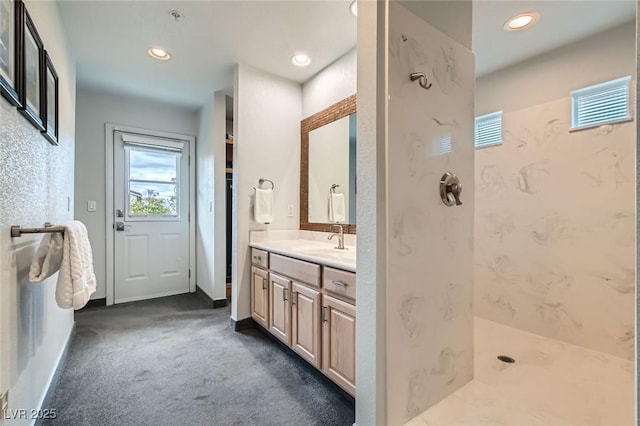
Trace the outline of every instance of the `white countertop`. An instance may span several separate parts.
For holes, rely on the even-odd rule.
[[[353,272],[356,272],[356,247],[347,245],[345,250],[336,249],[336,242],[322,242],[310,240],[298,239],[291,240],[278,240],[255,242],[249,242],[251,247],[267,251],[274,253],[324,265]]]

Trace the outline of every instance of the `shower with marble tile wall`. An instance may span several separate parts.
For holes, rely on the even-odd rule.
[[[571,91],[625,76],[632,76],[630,93],[635,93],[635,20],[479,78],[476,82],[476,116],[503,110],[503,129],[502,144],[475,150],[475,289],[474,312],[477,317],[631,361],[634,355],[635,333],[635,122],[629,121],[576,131],[571,130]]]

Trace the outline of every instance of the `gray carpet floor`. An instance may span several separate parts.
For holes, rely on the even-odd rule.
[[[80,311],[76,316],[76,327],[66,360],[42,407],[57,409],[57,419],[41,421],[41,425],[272,425],[320,425],[351,426],[354,421],[354,400],[288,349],[257,328],[234,333],[229,326],[229,310],[225,308],[212,310],[195,295],[190,294]]]

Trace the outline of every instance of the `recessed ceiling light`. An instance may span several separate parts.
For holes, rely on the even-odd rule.
[[[297,54],[291,57],[291,61],[294,65],[299,66],[305,66],[309,65],[311,61],[308,55],[304,54]]]
[[[357,0],[354,0],[350,5],[350,12],[351,12],[353,16],[357,17],[358,15]]]
[[[171,57],[170,53],[163,49],[158,47],[150,47],[147,52],[153,58],[158,60],[165,61],[169,60]]]
[[[504,25],[504,29],[507,31],[514,31],[521,30],[530,26],[534,24],[537,20],[539,16],[536,12],[528,12],[526,13],[519,14],[509,19]]]

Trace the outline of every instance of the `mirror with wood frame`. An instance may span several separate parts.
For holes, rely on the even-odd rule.
[[[301,121],[301,165],[300,188],[300,229],[313,231],[334,232],[337,225],[342,225],[345,233],[356,234],[356,193],[357,189],[356,172],[356,94],[347,98]]]

